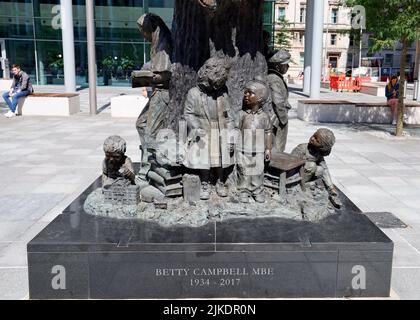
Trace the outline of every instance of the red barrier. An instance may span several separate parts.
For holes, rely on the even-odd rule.
[[[346,91],[351,92],[360,92],[362,82],[362,78],[357,76],[354,80],[352,77],[346,77],[343,75],[339,75],[341,76],[331,76],[330,79],[330,90],[335,90],[338,92],[342,92]]]
[[[330,76],[330,90],[334,90],[338,91],[338,81],[339,77],[337,76]]]
[[[360,92],[362,84],[362,78],[360,77],[356,77],[353,83],[353,92]]]

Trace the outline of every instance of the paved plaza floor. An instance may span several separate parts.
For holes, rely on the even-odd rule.
[[[100,175],[103,156],[102,145],[105,138],[113,134],[121,135],[128,142],[127,154],[135,161],[139,161],[140,155],[138,148],[139,140],[135,127],[135,119],[115,119],[110,117],[109,104],[110,97],[137,91],[127,88],[100,88],[98,94],[98,107],[102,111],[96,116],[88,116],[87,89],[80,90],[82,113],[68,117],[36,117],[22,116],[10,119],[0,116],[0,299],[28,299],[28,289],[26,244],[50,222],[96,178]],[[335,184],[364,212],[390,211],[409,226],[404,229],[382,229],[395,243],[392,279],[392,298],[407,299],[420,299],[420,127],[407,128],[408,135],[400,138],[393,137],[391,126],[376,126],[341,124],[311,124],[296,119],[297,100],[304,98],[297,88],[292,88],[290,99],[293,107],[290,113],[290,125],[287,152],[300,143],[307,142],[312,133],[319,127],[327,127],[333,130],[337,139],[331,155],[327,159]],[[48,91],[61,91],[62,87],[47,87]],[[0,114],[7,111],[5,104],[0,103]],[[370,99],[370,96],[359,95],[359,99]],[[325,90],[321,97],[328,97],[329,93]]]

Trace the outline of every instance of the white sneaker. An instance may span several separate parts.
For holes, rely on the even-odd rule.
[[[6,117],[8,117],[12,112],[9,110],[8,112],[3,115]]]
[[[15,117],[16,116],[14,112],[9,111],[9,112],[5,114],[5,117],[10,118]]]

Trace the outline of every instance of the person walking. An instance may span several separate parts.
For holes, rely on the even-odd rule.
[[[395,75],[391,77],[391,78],[385,89],[385,94],[387,98],[387,105],[389,105],[391,109],[392,119],[392,124],[395,125],[396,123],[397,113],[396,111],[398,103],[399,93],[399,86],[398,77]]]
[[[27,73],[21,70],[20,66],[16,64],[13,64],[12,69],[13,76],[13,80],[12,85],[10,90],[2,95],[4,100],[7,104],[10,110],[4,115],[8,118],[16,117],[18,102],[19,98],[24,97],[28,95],[33,92],[33,88],[29,77]]]

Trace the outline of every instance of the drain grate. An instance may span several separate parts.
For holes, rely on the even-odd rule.
[[[390,212],[366,212],[362,213],[364,214],[374,223],[380,228],[406,228],[407,226],[406,224]]]

